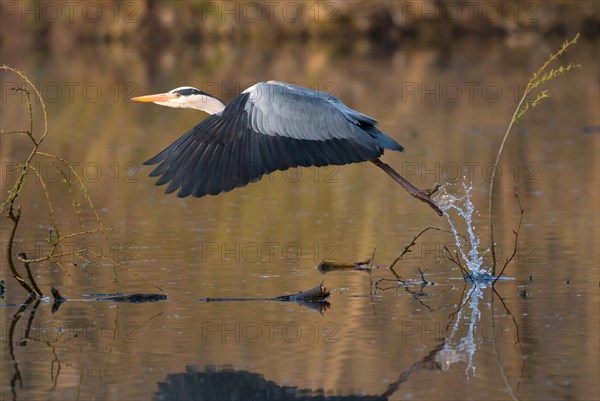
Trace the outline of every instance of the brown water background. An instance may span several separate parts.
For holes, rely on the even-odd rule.
[[[374,264],[388,265],[423,227],[433,225],[446,228],[448,224],[370,164],[277,172],[247,187],[214,197],[181,199],[164,195],[142,164],[206,116],[201,112],[130,103],[129,97],[193,85],[229,100],[252,83],[276,78],[333,93],[353,108],[378,119],[380,128],[406,147],[406,153],[387,153],[383,159],[421,188],[449,181],[458,192],[463,181],[472,182],[477,231],[484,245],[489,243],[487,193],[491,169],[500,141],[528,78],[571,33],[548,35],[528,31],[505,35],[470,35],[394,41],[334,34],[323,37],[279,39],[257,33],[245,39],[173,41],[151,47],[136,42],[71,39],[69,30],[51,29],[47,43],[40,44],[36,24],[9,21],[12,31],[2,31],[2,62],[25,71],[45,97],[50,131],[42,150],[75,162],[104,225],[115,231],[77,240],[65,246],[90,246],[123,264],[117,268],[96,257],[87,265],[76,258],[67,259],[63,270],[51,262],[35,266],[35,276],[43,291],[58,287],[65,297],[83,299],[89,294],[156,292],[158,286],[168,294],[168,302],[141,304],[68,301],[53,315],[49,301],[39,304],[28,340],[22,343],[29,314],[17,321],[12,339],[22,382],[13,382],[15,364],[9,354],[9,331],[13,316],[26,295],[9,274],[5,247],[11,224],[2,220],[2,278],[7,285],[2,312],[2,399],[111,400],[151,399],[167,374],[184,372],[186,367],[225,366],[259,373],[276,383],[338,394],[379,394],[442,342],[463,293],[462,273],[446,259],[442,247],[455,241],[448,233],[425,234],[396,268],[402,278],[420,280],[419,267],[435,285],[424,288],[425,296],[415,296],[401,286],[386,290],[373,284],[392,275],[386,270],[320,273],[315,267],[321,259],[353,262],[375,256]],[[513,194],[517,190],[525,211],[516,259],[504,273],[511,278],[496,285],[512,318],[489,288],[484,289],[472,344],[476,349],[470,370],[464,354],[439,369],[417,368],[389,399],[597,399],[599,394],[599,155],[599,37],[586,35],[559,62],[580,64],[580,68],[548,84],[553,95],[515,127],[504,151],[495,200],[497,238],[503,259],[511,252],[519,214]],[[44,196],[32,175],[18,203],[24,209],[15,247],[36,258],[48,252],[49,215]],[[330,308],[321,313],[294,303],[205,303],[196,301],[204,297],[270,297],[312,288],[323,280],[332,293]],[[51,160],[40,158],[36,167],[48,181],[56,215],[65,233],[79,228],[71,197]],[[1,129],[22,129],[29,123],[25,98],[8,90],[19,78],[2,71]],[[0,193],[6,194],[16,177],[15,167],[30,151],[26,137],[2,136]],[[94,216],[83,207],[84,226],[95,227]],[[181,12],[159,14],[177,19]],[[465,325],[454,342],[468,333]]]

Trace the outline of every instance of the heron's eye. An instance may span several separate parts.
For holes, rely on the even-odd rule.
[[[182,96],[181,93],[176,93],[176,97],[179,98]]]

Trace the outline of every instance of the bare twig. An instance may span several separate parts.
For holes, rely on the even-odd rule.
[[[454,255],[453,255],[447,247],[448,246],[444,246],[444,248],[448,255],[448,260],[449,260],[459,267],[463,273],[463,278],[468,277],[475,285],[475,282],[473,278],[468,271],[468,270],[463,267],[459,257],[458,252]]]
[[[43,133],[37,141],[33,135],[33,114],[32,103],[27,89],[18,88],[26,93],[27,93],[29,112],[30,110],[30,130],[27,134],[34,144],[32,151],[27,158],[22,171],[17,180],[9,192],[7,199],[0,205],[0,214],[2,214],[7,207],[13,205],[23,185],[26,173],[37,150],[47,135],[48,133],[47,118],[47,114],[44,101],[38,90],[25,74],[18,70],[5,65],[1,65],[0,69],[11,71],[20,76],[32,89],[40,102],[43,114],[44,128]]]
[[[373,267],[373,263],[376,251],[376,248],[373,248],[372,256],[371,257],[369,261],[369,269],[372,269]]]
[[[89,252],[93,254],[97,257],[102,259],[103,260],[112,264],[114,268],[118,267],[128,272],[133,275],[133,276],[142,280],[146,282],[155,288],[164,293],[165,291],[161,288],[156,285],[137,273],[130,269],[124,266],[120,263],[103,255],[98,253],[91,249],[89,249]]]
[[[519,347],[522,353],[519,341],[519,328],[517,323],[512,314],[504,302],[502,298],[493,286],[492,287],[493,292],[491,295],[491,311],[492,325],[495,325],[494,300],[494,294],[496,294],[500,300],[504,307],[507,312],[512,319],[515,326],[516,343],[519,343]],[[513,400],[517,400],[514,394],[514,391],[510,383],[503,367],[497,345],[497,341],[493,341],[493,346],[499,371],[505,383],[505,385],[509,390],[511,396]],[[520,358],[522,362],[522,370],[524,366],[523,358]]]
[[[17,257],[21,262],[30,264],[43,262],[48,260],[55,261],[63,257],[74,255],[80,256],[79,254],[87,251],[91,252],[90,249],[85,247],[81,249],[76,250],[72,250],[68,252],[60,253],[55,253],[57,250],[61,242],[67,239],[94,233],[99,232],[113,231],[109,228],[98,228],[100,229],[95,229],[72,233],[52,240],[52,247],[48,255],[33,259],[28,259],[22,254],[17,255]],[[87,261],[88,260],[82,257],[82,259]]]
[[[399,283],[403,286],[407,285],[407,281],[397,278],[393,279],[381,278],[375,282],[375,288],[379,290],[384,291],[394,288],[399,288],[397,284]],[[383,282],[392,282],[397,285],[388,287],[383,287],[379,284]]]
[[[497,277],[493,280],[492,286],[496,285],[495,284],[503,274],[505,270],[508,265],[514,258],[517,252],[518,246],[518,238],[522,223],[524,211],[519,198],[518,193],[515,192],[515,197],[517,201],[520,213],[517,229],[513,231],[515,238],[514,242],[514,246],[512,254],[506,259],[505,263]]]
[[[102,224],[96,209],[88,192],[87,188],[84,183],[83,179],[73,166],[71,162],[59,156],[43,152],[37,152],[38,155],[58,160],[65,164],[73,175],[75,176],[84,195],[84,197],[87,201],[90,208],[94,214],[97,224],[102,228]],[[72,190],[72,187],[69,180],[67,180],[70,187]]]
[[[449,318],[452,320],[464,307],[469,301],[472,296],[473,292],[477,289],[477,285],[473,285],[470,289],[467,296],[464,300],[464,302],[463,303],[461,298],[461,304],[460,302],[459,306],[456,311],[449,315]],[[464,296],[464,288],[463,290],[463,298]],[[447,327],[449,327],[450,323],[450,321],[448,325]]]
[[[521,346],[520,341],[519,325],[518,324],[516,319],[509,309],[504,301],[504,300],[493,286],[492,285],[492,289],[497,296],[498,298],[501,302],[504,308],[513,321],[515,328],[515,345],[519,345],[519,347]]]
[[[405,291],[411,294],[413,298],[414,299],[431,312],[434,310],[422,300],[421,297],[428,295],[427,293],[423,292],[423,289],[428,285],[424,283],[421,283],[421,288],[417,291],[413,291],[408,288],[409,287],[404,287]]]
[[[56,237],[59,237],[59,233],[57,225],[56,225],[54,208],[50,199],[49,193],[47,189],[46,184],[43,178],[37,169],[31,165],[27,167],[34,172],[38,178],[43,190],[47,203],[49,210],[50,218],[53,230]]]
[[[467,282],[463,280],[463,287],[460,299],[458,303],[458,308],[453,313],[449,314],[448,318],[450,319],[446,327],[446,331],[447,333],[453,321],[455,316],[457,316],[466,303],[467,302],[463,303],[463,299],[465,298],[465,293],[467,286]],[[470,293],[467,299],[470,298]]]
[[[403,256],[410,251],[411,248],[415,245],[418,238],[428,230],[434,230],[446,232],[450,232],[450,231],[440,228],[433,226],[428,226],[419,232],[412,240],[408,245],[406,245],[401,253],[392,263],[389,268],[395,276],[399,279],[400,277],[393,268]]]
[[[375,286],[373,282],[372,271],[374,258],[375,256],[376,248],[373,248],[372,256],[371,257],[369,267],[369,280],[370,278],[369,296],[373,310],[374,314],[376,314],[375,306],[375,302],[373,296],[375,292],[373,289],[374,285],[376,290],[377,289],[376,284]]]

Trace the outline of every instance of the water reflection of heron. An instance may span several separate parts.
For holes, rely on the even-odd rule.
[[[202,369],[187,366],[185,372],[167,374],[165,380],[158,383],[158,390],[153,396],[153,401],[178,401],[182,400],[197,401],[236,401],[240,400],[249,401],[258,400],[287,401],[388,401],[388,396],[349,394],[351,395],[341,395],[325,394],[323,389],[316,390],[280,385],[273,381],[265,379],[262,374],[230,368],[218,368],[214,366],[207,366]]]
[[[376,120],[366,115],[349,108],[337,98],[327,93],[277,81],[259,82],[248,88],[226,105],[216,97],[192,87],[179,87],[166,93],[137,97],[131,100],[142,102],[150,102],[169,107],[199,109],[211,115],[146,163],[150,165],[160,163],[150,175],[159,177],[157,185],[168,184],[166,193],[177,191],[178,197],[214,195],[258,181],[265,174],[294,167],[338,165],[370,161],[382,169],[401,185],[413,196],[429,204],[439,215],[444,214],[429,197],[438,189],[419,190],[388,165],[379,159],[385,150],[403,151],[403,147],[376,127]]]

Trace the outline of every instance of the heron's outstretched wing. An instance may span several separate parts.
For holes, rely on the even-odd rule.
[[[156,156],[144,164],[161,164],[152,171],[151,176],[160,176],[156,185],[168,184],[166,194],[178,190],[178,197],[213,195],[231,190],[259,180],[264,174],[299,166],[314,166],[337,165],[366,161],[381,155],[385,149],[404,150],[401,146],[374,126],[376,120],[350,109],[336,98],[328,94],[293,85],[271,81],[254,85],[232,101],[222,112],[212,115],[193,128]]]

